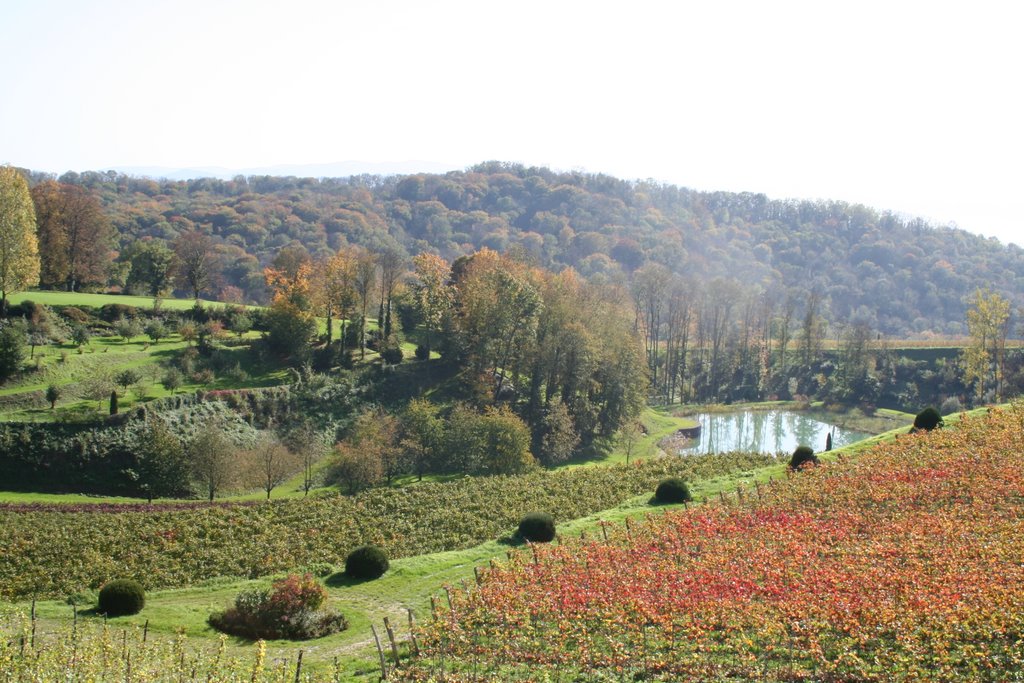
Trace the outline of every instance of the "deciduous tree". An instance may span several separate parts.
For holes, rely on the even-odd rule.
[[[139,243],[134,249],[130,259],[130,270],[126,283],[129,288],[141,287],[151,296],[155,297],[165,295],[170,288],[177,263],[177,255],[163,240],[147,240]]]
[[[162,419],[155,415],[148,415],[146,425],[137,442],[135,452],[136,461],[133,468],[136,478],[136,485],[150,503],[154,498],[188,494],[190,467],[183,444],[170,430]]]
[[[299,463],[299,456],[274,437],[266,437],[258,442],[247,454],[254,477],[266,494],[269,501],[273,489],[288,479],[295,471]]]
[[[975,383],[977,400],[981,401],[985,395],[990,377],[996,401],[1000,399],[1006,340],[1009,328],[1010,310],[1010,303],[999,294],[986,289],[979,289],[974,292],[970,307],[967,312],[967,322],[972,344],[964,350],[965,370],[965,383]]]
[[[63,287],[69,291],[78,291],[84,285],[105,283],[112,254],[113,229],[97,198],[83,186],[48,181],[34,188],[32,196],[35,203],[44,263],[42,269],[44,286]]]
[[[6,315],[9,295],[39,283],[40,263],[35,227],[35,214],[32,200],[24,177],[14,168],[4,165],[0,170],[0,315]]]
[[[449,264],[439,256],[427,253],[421,253],[413,258],[413,263],[415,282],[414,289],[414,300],[422,318],[425,336],[424,343],[429,350],[436,346],[436,338],[441,332],[444,319],[451,309],[455,292],[447,281],[450,270]]]
[[[193,476],[212,502],[216,494],[236,481],[239,470],[236,447],[223,433],[219,425],[211,424],[202,429],[189,443],[188,450]]]
[[[217,269],[215,259],[213,238],[194,230],[183,234],[176,241],[174,246],[178,261],[177,276],[180,286],[190,291],[194,299],[198,302],[201,293],[211,286]]]
[[[438,452],[442,445],[444,436],[444,421],[440,418],[438,407],[426,399],[413,399],[408,403],[401,417],[401,439],[400,444],[407,457],[418,480],[422,480],[424,473],[437,464]]]
[[[495,378],[493,397],[497,399],[515,362],[515,357],[535,335],[536,327],[543,303],[530,271],[523,265],[500,256],[491,250],[484,249],[474,254],[457,286],[458,324],[460,336],[471,366],[477,375],[485,373]]]

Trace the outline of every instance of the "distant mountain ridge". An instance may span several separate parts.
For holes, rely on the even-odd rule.
[[[364,175],[404,175],[423,172],[430,173],[442,173],[463,168],[459,165],[427,161],[369,162],[350,160],[328,163],[306,164],[290,164],[234,169],[223,167],[186,167],[182,168],[153,166],[116,166],[106,169],[132,176],[157,180],[189,180],[207,178],[230,180],[238,176],[255,176],[260,175],[323,178],[337,178]]]

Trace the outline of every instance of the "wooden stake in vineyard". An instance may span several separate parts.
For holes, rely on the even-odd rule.
[[[413,656],[419,656],[419,648],[415,633],[415,627],[413,610],[411,608],[407,608],[408,614],[408,620],[410,632],[410,645]]]
[[[381,681],[386,681],[388,677],[388,671],[383,649],[375,625],[371,624],[371,628],[379,658],[379,663],[381,670]]]
[[[389,618],[385,616],[384,619],[384,625],[388,637],[395,666],[397,667],[399,663],[399,653],[395,636],[394,631],[390,623]]]

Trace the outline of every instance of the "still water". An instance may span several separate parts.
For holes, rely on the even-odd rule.
[[[801,413],[781,410],[746,410],[729,413],[704,413],[690,416],[702,425],[699,437],[682,443],[679,448],[680,454],[713,453],[734,451],[779,452],[790,453],[799,445],[807,445],[818,451],[825,450],[827,434],[831,431],[833,438],[833,448],[853,443],[868,437],[869,434],[844,429],[806,416]]]

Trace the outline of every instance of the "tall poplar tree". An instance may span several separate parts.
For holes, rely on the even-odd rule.
[[[0,167],[0,314],[6,315],[8,302],[7,295],[37,284],[39,280],[40,265],[38,247],[35,231],[35,213],[27,183],[22,175],[11,166]]]

